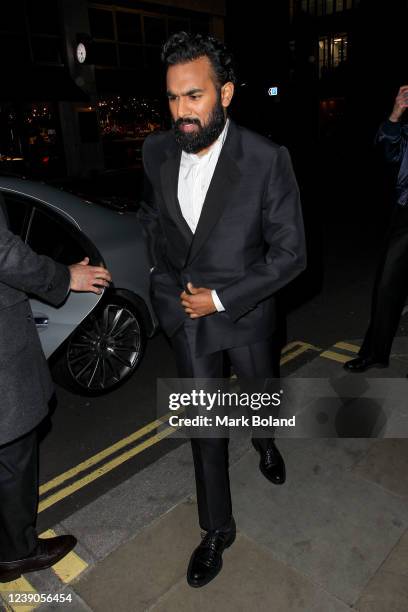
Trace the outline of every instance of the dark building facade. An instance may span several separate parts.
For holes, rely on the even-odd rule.
[[[163,124],[166,114],[163,107],[163,85],[160,63],[160,46],[170,33],[180,30],[209,32],[224,38],[225,0],[152,0],[141,2],[126,0],[93,2],[86,0],[15,0],[0,7],[1,72],[6,86],[2,88],[0,103],[0,167],[5,171],[40,176],[81,176],[107,168],[127,167],[140,163],[140,148],[146,134]]]
[[[344,134],[345,124],[354,127],[357,122],[364,123],[368,131],[373,130],[375,125],[388,112],[400,85],[408,82],[406,63],[406,26],[408,14],[408,4],[406,0],[394,0],[390,2],[374,2],[370,0],[290,0],[291,25],[290,40],[291,57],[290,76],[293,89],[298,97],[302,90],[309,99],[307,105],[314,128],[312,135],[319,139],[332,137],[335,133]]]
[[[275,0],[269,3],[262,0],[253,0],[250,4],[227,0],[227,16],[225,31],[225,39],[236,60],[239,84],[230,111],[232,115],[238,122],[267,136],[278,142],[285,143],[288,135],[285,117],[285,110],[288,100],[288,70],[289,52],[288,48],[289,28],[289,4],[287,0]]]

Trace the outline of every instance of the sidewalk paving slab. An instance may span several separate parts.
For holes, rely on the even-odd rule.
[[[407,475],[408,465],[408,439],[385,439],[375,442],[368,452],[353,468],[352,472],[356,476],[375,483],[386,489],[396,495],[408,498],[408,479]]]
[[[385,562],[367,584],[358,601],[355,608],[358,612],[406,612],[408,608],[408,531],[402,537]]]
[[[262,611],[273,604],[276,609],[294,612],[344,612],[350,608],[313,583],[307,578],[273,557],[268,550],[239,533],[235,544],[224,553],[224,570],[214,581],[203,589],[193,589],[187,585],[185,576],[188,562],[192,551],[199,542],[199,531],[197,523],[197,511],[195,502],[188,500],[180,504],[103,561],[90,573],[75,585],[75,589],[90,608],[102,612],[113,610],[141,612],[147,610],[168,612],[232,610],[246,611],[250,609]]]
[[[232,548],[224,553],[224,566],[220,575],[203,589],[191,589],[184,579],[180,582],[149,609],[149,612],[190,612],[194,610],[200,612],[249,612],[265,612],[266,609],[289,612],[345,612],[352,609],[325,591],[301,574],[273,557],[269,551],[240,532]]]
[[[255,453],[249,453],[231,469],[231,485],[235,518],[240,529],[260,544],[269,547],[274,556],[310,578],[329,592],[350,605],[356,601],[367,582],[378,569],[408,527],[408,507],[407,500],[355,475],[340,463],[345,454],[340,452],[338,461],[324,461],[325,440],[321,440],[321,451],[314,444],[313,451],[300,449],[286,457],[288,480],[282,487],[275,487],[262,477],[258,470],[258,459]]]
[[[82,579],[74,585],[75,590],[91,609],[99,611],[142,611],[147,609],[161,596],[184,576],[189,556],[199,540],[199,530],[196,513],[195,502],[187,500],[155,521],[131,540],[113,552]]]

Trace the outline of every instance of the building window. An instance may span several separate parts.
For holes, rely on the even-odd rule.
[[[118,63],[117,58],[117,48],[114,43],[100,42],[98,41],[93,44],[92,51],[93,58],[95,64],[99,66],[110,67],[116,67]]]
[[[59,16],[58,3],[53,0],[42,0],[40,11],[37,3],[33,3],[27,2],[27,12],[31,41],[32,57],[34,62],[40,64],[55,65],[59,65],[63,64],[60,33],[60,20]]]
[[[167,34],[166,23],[165,19],[157,17],[152,17],[144,16],[144,39],[145,44],[149,44],[160,45],[166,40]]]
[[[160,54],[161,46],[169,34],[182,30],[189,32],[209,32],[209,20],[207,16],[161,15],[146,12],[136,9],[130,10],[117,7],[107,8],[94,4],[89,9],[90,30],[94,41],[92,48],[93,62],[97,67],[144,68],[154,69],[160,65]]]
[[[90,8],[89,11],[89,15],[90,27],[92,35],[96,38],[101,39],[105,39],[114,40],[113,15],[112,11],[94,9]]]
[[[53,0],[41,0],[41,7],[35,2],[26,2],[27,10],[31,33],[43,35],[54,35],[58,36],[60,31],[59,20],[59,12],[58,3]]]
[[[26,103],[0,102],[0,172],[16,174],[27,174],[32,177],[61,176],[64,172],[64,162],[61,144],[58,134],[58,111],[55,104],[47,102]]]
[[[102,139],[106,168],[114,168],[127,167],[139,164],[141,159],[141,150],[144,139],[150,132],[164,127],[163,122],[163,117],[159,100],[134,96],[105,95],[98,98],[98,113],[99,127]]]
[[[58,4],[55,0],[42,0],[40,10],[37,3],[20,0],[12,0],[14,1],[2,4],[2,12],[0,24],[0,49],[1,57],[12,61],[14,65],[25,65],[30,63],[58,65],[63,64],[63,59]]]
[[[117,38],[122,42],[133,43],[133,42],[142,43],[142,36],[141,15],[136,13],[129,13],[118,11],[116,14]]]
[[[177,32],[182,31],[187,31],[187,33],[190,29],[190,23],[188,19],[173,19],[169,18],[168,21],[168,34],[170,35]]]
[[[321,37],[319,40],[319,78],[328,70],[329,62],[329,37]]]
[[[314,17],[317,13],[317,16],[331,15],[346,10],[350,10],[358,7],[360,0],[296,0],[294,7],[291,7],[291,11],[307,13]]]
[[[54,37],[50,36],[44,37],[36,36],[32,36],[31,41],[31,45],[33,57],[33,61],[38,64],[57,65],[63,65],[62,57],[61,46],[59,37]]]
[[[144,64],[143,47],[129,44],[119,44],[119,55],[120,63],[121,67],[130,68],[143,68]]]
[[[326,73],[335,69],[347,60],[347,48],[348,38],[346,33],[329,35],[319,38],[319,77],[321,78]]]
[[[334,36],[331,45],[332,67],[335,68],[347,60],[347,34],[338,34]]]

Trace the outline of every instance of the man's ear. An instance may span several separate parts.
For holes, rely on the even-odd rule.
[[[232,98],[234,94],[234,84],[231,82],[227,82],[222,86],[221,91],[221,102],[223,107],[225,108],[229,106],[231,102]]]

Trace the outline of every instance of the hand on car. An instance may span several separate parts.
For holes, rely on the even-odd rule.
[[[393,111],[389,117],[391,121],[398,122],[404,112],[408,107],[408,85],[400,87],[399,91],[395,100]]]
[[[188,283],[187,287],[190,294],[185,291],[182,292],[180,296],[182,305],[186,313],[193,319],[208,315],[217,311],[212,298],[211,289],[200,287],[198,288],[194,287],[192,283]]]
[[[70,287],[71,290],[81,292],[92,292],[97,294],[101,294],[103,290],[102,287],[108,287],[112,279],[109,271],[105,268],[101,266],[89,266],[89,257],[85,257],[81,262],[69,266],[70,276],[71,276]]]

